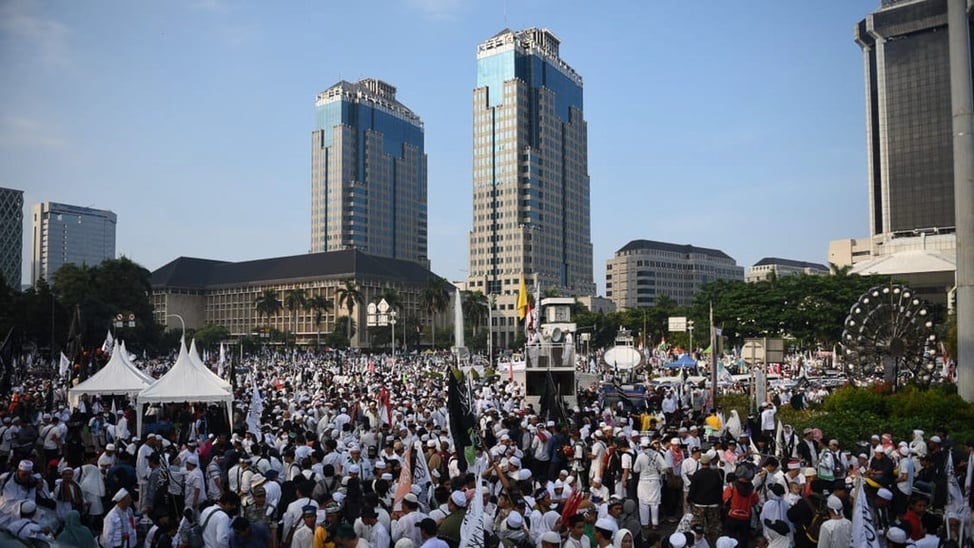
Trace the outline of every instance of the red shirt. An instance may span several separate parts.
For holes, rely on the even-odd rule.
[[[901,517],[902,521],[909,525],[910,531],[910,540],[918,540],[924,537],[923,527],[919,515],[912,511],[912,509],[908,509]]]

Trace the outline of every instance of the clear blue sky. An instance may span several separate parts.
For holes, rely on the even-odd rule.
[[[342,79],[380,78],[398,87],[398,98],[423,118],[429,162],[429,249],[434,271],[451,280],[465,278],[471,213],[471,118],[477,44],[504,28],[548,27],[562,40],[561,56],[585,78],[585,117],[588,123],[595,281],[604,293],[604,262],[631,239],[643,238],[722,249],[745,267],[768,255],[825,263],[828,240],[868,235],[863,68],[861,52],[852,39],[854,23],[879,6],[879,0],[762,1],[736,2],[657,0],[597,2],[569,0],[419,0],[331,1],[274,3],[196,0],[156,2],[0,0],[0,185],[25,190],[25,281],[29,281],[30,205],[46,200],[113,210],[118,214],[117,251],[153,270],[179,256],[243,260],[305,253],[310,240],[310,138],[315,94]]]

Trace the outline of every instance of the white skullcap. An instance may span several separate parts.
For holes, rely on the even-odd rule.
[[[674,548],[684,548],[686,545],[686,538],[685,533],[677,532],[670,535],[668,539],[670,544]]]
[[[457,490],[452,493],[450,498],[455,505],[462,508],[466,507],[467,501],[465,494],[461,491]]]
[[[21,515],[29,515],[35,513],[37,509],[36,503],[30,500],[26,500],[21,503],[20,507],[20,511]]]
[[[124,498],[129,495],[129,492],[124,488],[120,488],[112,498],[112,502],[118,502],[122,500]]]

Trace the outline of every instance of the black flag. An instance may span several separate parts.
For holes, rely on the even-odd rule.
[[[459,378],[462,374],[459,369],[452,369],[447,372],[448,378],[448,391],[447,406],[449,418],[449,425],[459,469],[465,473],[467,466],[464,449],[472,444],[471,433],[475,424],[471,409],[469,392],[465,386],[461,386]]]

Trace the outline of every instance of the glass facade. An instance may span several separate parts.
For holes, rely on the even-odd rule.
[[[877,240],[911,234],[917,231],[953,232],[955,225],[953,171],[953,151],[946,0],[921,0],[913,2],[884,1],[881,8],[859,23],[856,28],[856,40],[863,52],[866,72],[867,125],[871,235]]]
[[[49,202],[34,205],[32,209],[33,242],[32,247],[32,284],[42,278],[50,283],[52,277],[63,265],[70,264],[94,266],[106,260],[115,258],[116,232],[117,216],[114,212]]]
[[[316,128],[312,134],[312,253],[354,248],[373,255],[413,261],[428,266],[427,247],[427,179],[423,124],[419,118],[395,98],[396,88],[377,80],[367,79],[355,83],[341,82],[319,94],[316,104],[315,119]]]
[[[21,289],[21,284],[23,237],[23,191],[5,188],[0,188],[0,275],[5,281],[7,286],[17,291]]]
[[[477,85],[474,91],[473,228],[470,234],[468,288],[493,295],[516,293],[521,274],[530,280],[536,279],[543,289],[558,289],[562,295],[594,295],[590,217],[590,185],[587,166],[587,125],[583,116],[583,87],[581,77],[558,56],[559,40],[546,29],[535,28],[519,31],[505,30],[478,46]]]

